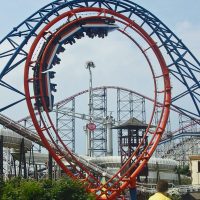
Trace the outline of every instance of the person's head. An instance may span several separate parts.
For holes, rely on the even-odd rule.
[[[160,180],[159,182],[158,180],[157,187],[157,191],[161,193],[166,193],[168,190],[168,182],[164,180]]]

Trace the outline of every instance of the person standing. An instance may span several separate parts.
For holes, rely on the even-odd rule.
[[[161,181],[158,181],[156,189],[157,191],[154,195],[149,198],[149,200],[171,200],[171,199],[167,197],[168,186],[168,182],[163,180],[159,180]]]

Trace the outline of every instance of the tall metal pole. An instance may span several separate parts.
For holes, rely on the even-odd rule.
[[[53,178],[53,160],[51,155],[50,154],[49,152],[48,165],[48,176],[51,181]]]
[[[3,135],[0,135],[0,181],[3,180]]]
[[[93,91],[92,76],[92,72],[91,68],[95,68],[95,64],[91,61],[88,61],[86,64],[86,69],[90,70],[89,71],[89,102],[88,107],[89,105],[89,111],[90,123],[93,123],[93,116],[94,112],[93,107]],[[88,129],[87,132],[86,139],[87,137],[86,146],[86,155],[89,156],[93,156],[92,145],[92,140],[91,142],[92,136],[92,131]]]

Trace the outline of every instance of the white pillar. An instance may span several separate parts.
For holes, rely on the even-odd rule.
[[[107,123],[106,121],[107,127],[107,156],[113,156],[113,136],[112,129],[113,119],[110,115],[107,119]]]

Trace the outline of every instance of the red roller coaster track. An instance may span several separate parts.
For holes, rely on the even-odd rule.
[[[151,37],[136,23],[125,16],[112,10],[97,8],[78,8],[62,14],[51,21],[43,28],[34,41],[29,52],[26,62],[24,74],[24,84],[27,104],[33,123],[45,146],[48,149],[52,156],[64,171],[67,174],[74,179],[79,179],[88,184],[85,186],[96,195],[96,199],[114,199],[121,194],[121,192],[129,186],[133,186],[135,183],[135,178],[143,168],[150,158],[159,142],[164,131],[169,116],[171,99],[171,90],[169,72],[159,48]],[[128,27],[139,34],[146,42],[152,50],[159,63],[162,74],[156,77],[152,71],[154,82],[155,83],[158,78],[163,80],[163,91],[157,91],[156,83],[154,84],[155,90],[154,108],[151,119],[143,139],[135,151],[117,173],[109,180],[105,184],[101,184],[98,178],[81,163],[78,161],[63,142],[60,137],[50,117],[48,109],[45,103],[45,99],[43,93],[43,82],[41,81],[42,71],[42,63],[45,57],[48,57],[47,52],[49,53],[48,49],[46,48],[43,53],[41,62],[39,66],[40,74],[39,72],[40,96],[38,97],[32,91],[34,79],[30,69],[36,66],[36,61],[33,57],[35,50],[46,32],[54,25],[65,18],[69,19],[77,14],[90,12],[94,15],[83,19],[100,18],[102,17],[107,18],[113,18],[118,22]],[[157,105],[157,101],[156,96],[158,92],[163,94],[163,99],[161,116],[158,124],[154,132],[149,131],[153,119],[155,108]],[[52,38],[48,43],[50,46],[54,41],[54,40],[61,30],[71,26],[77,22],[82,20],[82,18],[75,18],[75,20],[66,24],[60,29],[54,33]],[[140,146],[144,143],[144,139],[147,135],[151,135],[151,139],[142,154],[136,156]],[[33,106],[36,100],[36,98],[40,98],[44,108],[44,113],[39,110],[35,111]],[[123,175],[119,174],[128,166],[133,159],[135,161]],[[56,144],[54,137],[55,134],[62,145],[62,148]],[[49,143],[48,140],[49,138],[55,146],[57,150],[55,151]],[[125,30],[119,30],[124,34],[131,39],[128,34],[126,34]],[[36,112],[39,112],[39,118],[36,117]],[[40,118],[42,126],[38,123]],[[67,166],[65,165],[66,161],[70,164]],[[50,53],[52,55],[53,48]],[[68,152],[66,154],[62,152]],[[72,174],[71,168],[73,172]]]

